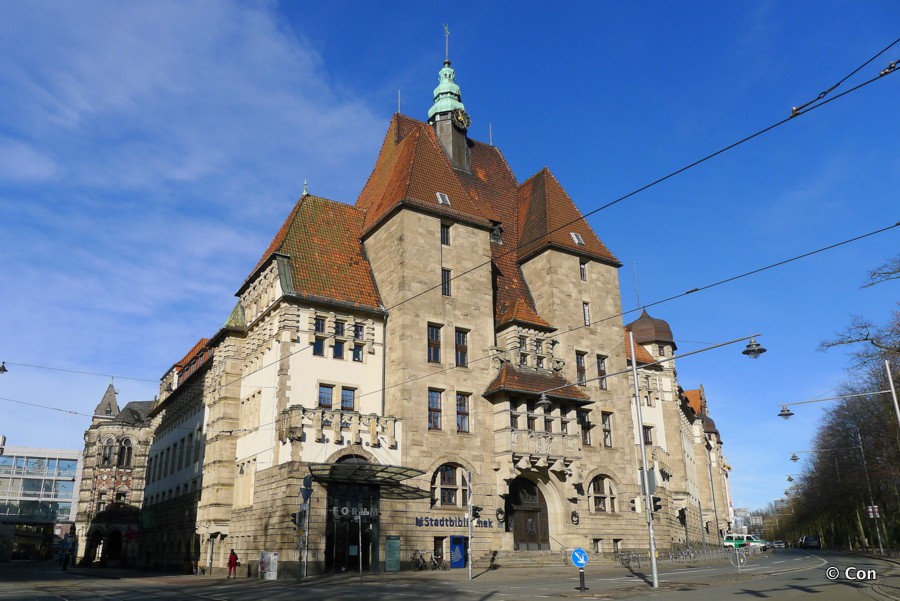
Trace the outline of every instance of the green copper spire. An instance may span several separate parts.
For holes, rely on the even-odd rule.
[[[459,109],[464,109],[464,105],[461,101],[461,95],[459,86],[455,83],[455,71],[450,66],[450,60],[445,60],[443,68],[439,72],[439,84],[434,90],[434,103],[428,112],[428,116],[429,122],[432,121],[434,116],[439,113],[447,113]]]

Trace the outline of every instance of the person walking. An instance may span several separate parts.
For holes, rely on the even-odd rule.
[[[237,568],[240,564],[238,556],[234,550],[235,549],[231,549],[228,560],[227,564],[228,570],[228,578],[231,578],[233,573],[235,580],[237,576]]]

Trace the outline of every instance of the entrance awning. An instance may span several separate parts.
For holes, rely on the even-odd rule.
[[[381,497],[385,499],[398,499],[402,500],[425,499],[430,497],[430,493],[413,486],[401,484],[401,481],[420,476],[426,473],[422,470],[404,466],[349,462],[337,463],[309,463],[308,467],[314,480],[323,484],[336,483],[379,486],[381,490]]]

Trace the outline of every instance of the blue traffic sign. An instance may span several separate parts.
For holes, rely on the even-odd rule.
[[[588,556],[587,552],[580,548],[575,548],[572,552],[571,556],[572,562],[576,567],[583,568],[588,562]]]

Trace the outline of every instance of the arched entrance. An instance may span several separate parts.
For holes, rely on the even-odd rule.
[[[377,545],[379,538],[378,518],[380,501],[380,490],[378,486],[361,483],[352,483],[330,482],[327,486],[327,508],[325,569],[337,572],[362,570],[369,571],[378,559]],[[351,455],[341,459],[337,462],[343,464],[367,463],[364,458]]]
[[[549,515],[546,502],[537,484],[523,477],[518,477],[512,483],[507,501],[507,531],[512,532],[514,536],[514,549],[519,550],[549,550]]]

